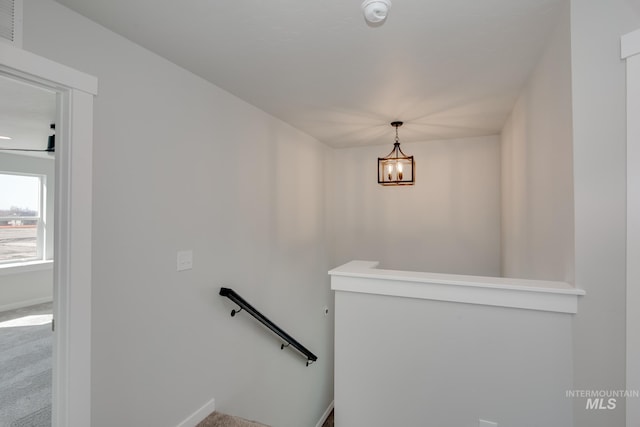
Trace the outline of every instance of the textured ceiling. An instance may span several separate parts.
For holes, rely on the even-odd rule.
[[[374,27],[366,25],[360,8],[361,0],[236,0],[227,2],[196,0],[161,2],[154,0],[57,0],[62,4],[187,69],[301,130],[334,147],[387,144],[392,140],[393,129],[388,123],[398,118],[406,123],[399,134],[402,142],[494,134],[499,133],[521,88],[540,55],[550,33],[556,25],[562,0],[395,0],[385,25]]]

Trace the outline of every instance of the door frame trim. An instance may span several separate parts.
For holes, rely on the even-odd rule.
[[[58,116],[56,132],[55,247],[54,278],[54,316],[56,320],[53,355],[53,382],[52,427],[85,427],[91,425],[91,250],[93,110],[93,98],[97,93],[97,78],[10,45],[0,44],[0,75],[49,88],[58,92]]]
[[[640,265],[636,262],[640,256],[640,167],[640,124],[637,119],[640,114],[640,29],[621,37],[621,57],[626,60],[627,66],[627,222],[626,226],[627,244],[627,272],[626,283],[627,287],[626,302],[627,319],[626,324],[626,389],[636,391],[640,389],[640,336],[637,330],[637,326],[640,321]],[[626,426],[640,426],[640,402],[634,398],[626,400]]]

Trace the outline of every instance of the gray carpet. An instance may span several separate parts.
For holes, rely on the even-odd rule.
[[[196,426],[197,427],[269,427],[267,426],[256,422],[233,416],[216,411],[215,411]],[[333,409],[323,425],[323,427],[334,427],[334,412]]]
[[[51,427],[52,340],[51,323],[46,314],[51,314],[51,304],[44,304],[28,309],[22,309],[11,312],[0,313],[0,427]]]
[[[197,427],[268,427],[266,425],[252,421],[247,420],[239,417],[233,416],[216,411],[215,411],[196,426]]]

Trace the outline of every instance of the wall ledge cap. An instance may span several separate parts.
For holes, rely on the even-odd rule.
[[[566,313],[577,313],[578,297],[585,295],[585,291],[574,287],[568,283],[563,282],[462,275],[378,269],[378,262],[356,260],[330,270],[332,290],[445,301]]]

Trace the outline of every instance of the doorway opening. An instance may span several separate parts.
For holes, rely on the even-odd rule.
[[[53,131],[57,114],[57,92],[38,85],[0,76],[0,328],[0,370],[4,373],[0,379],[0,425],[50,426],[52,405],[53,307],[54,212],[55,194],[55,135]]]

